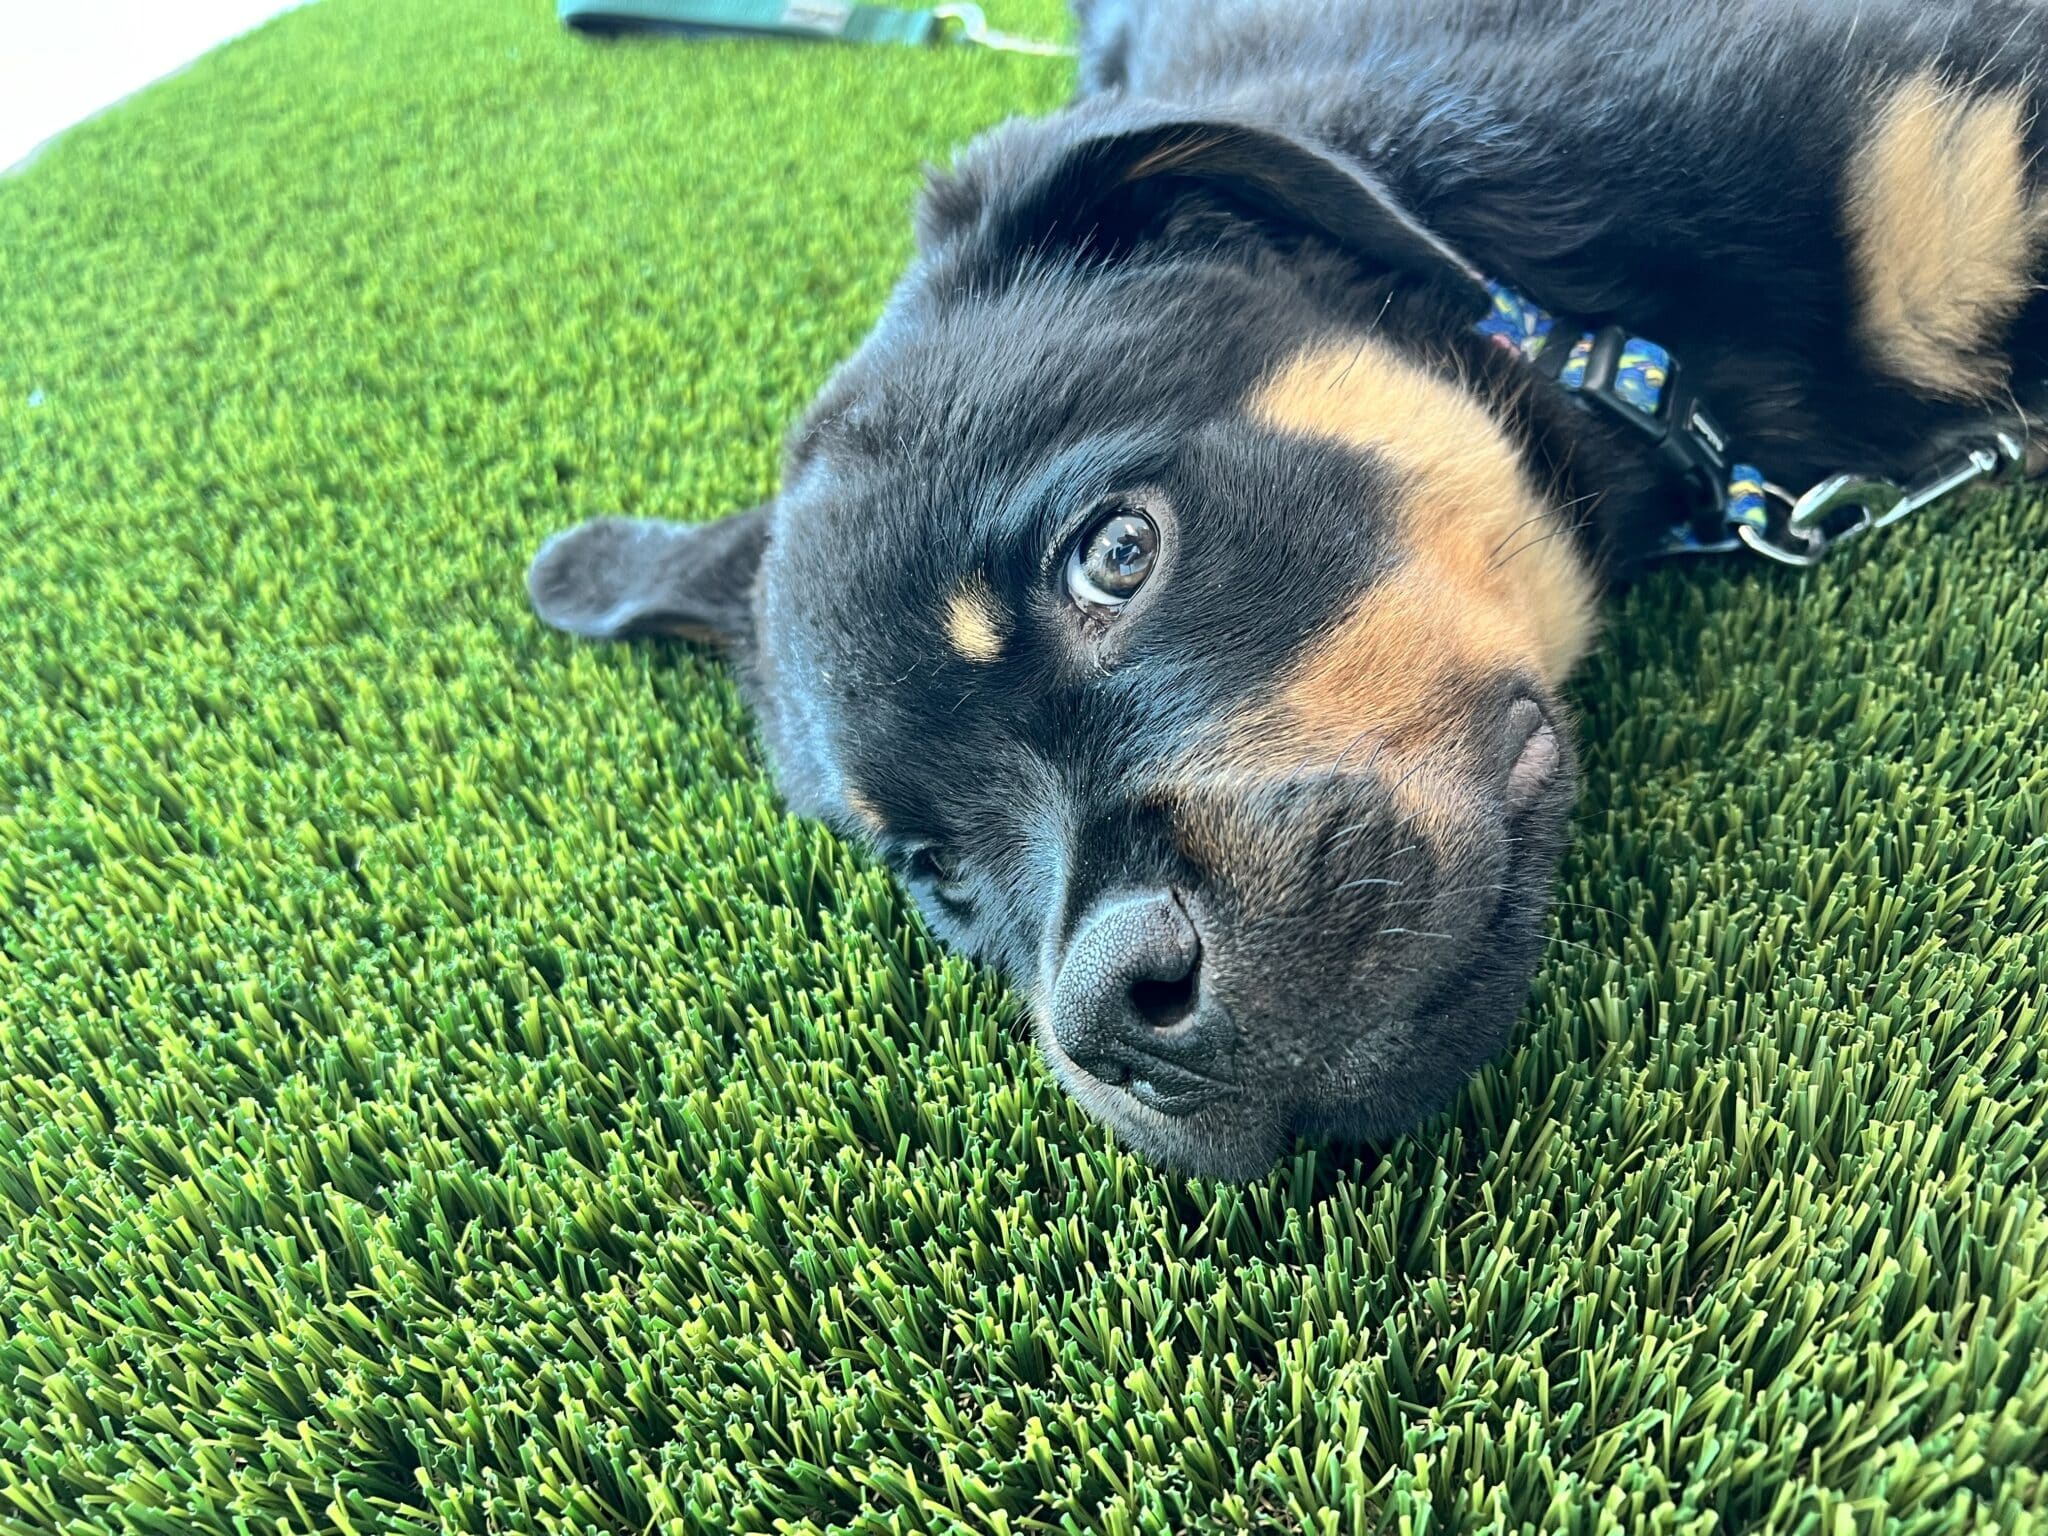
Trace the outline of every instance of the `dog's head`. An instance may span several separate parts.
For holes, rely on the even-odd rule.
[[[1123,1137],[1164,1162],[1232,1177],[1263,1171],[1296,1131],[1383,1135],[1437,1106],[1505,1040],[1533,972],[1576,772],[1555,689],[1589,639],[1594,582],[1519,441],[1507,376],[1462,342],[1478,279],[1356,167],[1284,134],[1236,122],[1105,103],[996,131],[924,199],[917,260],[873,334],[793,433],[778,501],[703,527],[601,520],[553,540],[534,561],[529,590],[545,619],[587,637],[685,633],[731,650],[791,805],[869,841],[899,872],[941,938],[995,963],[1030,995],[1040,1045],[1065,1086]]]

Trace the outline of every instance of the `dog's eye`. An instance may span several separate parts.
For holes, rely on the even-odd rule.
[[[909,874],[913,879],[944,887],[957,885],[960,875],[960,868],[956,859],[945,850],[935,846],[928,845],[917,849],[908,857]]]
[[[1075,546],[1067,564],[1066,583],[1070,598],[1084,609],[1099,611],[1119,609],[1137,593],[1152,572],[1159,546],[1158,528],[1148,516],[1126,501],[1111,502],[1105,515],[1094,522]]]

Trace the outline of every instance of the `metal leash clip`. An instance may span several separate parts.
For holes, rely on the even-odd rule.
[[[990,28],[980,7],[969,0],[951,0],[932,9],[931,15],[942,22],[957,22],[960,28],[959,37],[966,44],[1000,51],[1047,57],[1074,57],[1078,50],[1061,44],[999,31]]]
[[[1868,532],[1890,526],[1980,480],[2024,473],[2029,459],[2026,440],[2010,432],[1998,432],[1990,443],[1971,447],[1905,488],[1882,476],[1840,473],[1822,481],[1798,498],[1775,486],[1766,486],[1768,495],[1788,509],[1781,531],[1739,526],[1735,531],[1745,545],[1761,555],[1789,566],[1810,567],[1818,564],[1835,545]]]

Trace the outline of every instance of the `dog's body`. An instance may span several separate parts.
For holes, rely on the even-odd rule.
[[[1336,147],[1370,168],[1418,221],[1479,268],[1557,312],[1620,321],[1679,355],[1738,443],[1783,484],[1800,488],[1845,467],[1910,476],[1959,433],[1982,429],[1987,406],[2013,420],[2047,382],[2048,310],[2036,298],[2044,202],[2033,166],[2048,139],[2034,82],[2048,53],[2048,6],[1968,0],[1759,0],[1696,8],[1651,0],[1320,0],[1303,6],[1262,0],[1097,0],[1083,5],[1082,96],[1110,92],[1219,106]],[[1633,562],[1670,517],[1667,484],[1631,498],[1638,477],[1607,463],[1569,481],[1575,493],[1599,495],[1618,564]]]
[[[2033,70],[2048,53],[2048,10],[2014,3],[1747,3],[1695,10],[1649,0],[1088,1],[1078,103],[985,136],[923,203],[917,260],[872,337],[794,434],[779,502],[706,528],[600,522],[551,543],[529,579],[542,614],[579,634],[696,633],[733,648],[792,805],[869,839],[901,868],[941,935],[991,959],[1032,991],[1047,1056],[1083,1102],[1156,1156],[1225,1173],[1264,1167],[1292,1130],[1388,1131],[1438,1103],[1503,1040],[1533,966],[1574,779],[1558,690],[1592,637],[1595,597],[1674,521],[1678,473],[1623,424],[1584,409],[1471,327],[1482,275],[1585,322],[1617,322],[1672,349],[1742,455],[1795,488],[1843,467],[1907,476],[1961,435],[2022,427],[2048,369],[2048,315],[2035,293],[2044,222]]]

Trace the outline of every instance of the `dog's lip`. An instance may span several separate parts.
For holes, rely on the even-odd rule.
[[[1180,1127],[1190,1115],[1243,1096],[1239,1086],[1210,1080],[1183,1090],[1173,1085],[1174,1078],[1186,1075],[1162,1063],[1157,1071],[1138,1068],[1127,1086],[1109,1083],[1075,1062],[1060,1045],[1040,1014],[1033,1020],[1033,1032],[1040,1049],[1056,1076],[1086,1105],[1105,1106],[1114,1102],[1120,1111],[1127,1111],[1153,1130],[1168,1133]]]
[[[1078,1092],[1124,1101],[1154,1120],[1158,1127],[1177,1125],[1190,1114],[1240,1096],[1236,1085],[1206,1080],[1201,1084],[1183,1090],[1172,1086],[1174,1078],[1188,1075],[1163,1063],[1156,1069],[1137,1069],[1128,1085],[1111,1084],[1078,1064],[1061,1047],[1049,1028],[1037,1022],[1033,1028],[1038,1044],[1056,1073]]]
[[[1139,1103],[1177,1120],[1231,1095],[1233,1088],[1162,1065],[1158,1068],[1137,1068],[1123,1091]]]
[[[1274,1108],[1240,1095],[1212,1098],[1187,1115],[1172,1115],[1149,1105],[1130,1091],[1105,1084],[1067,1058],[1040,1023],[1035,1030],[1044,1056],[1069,1096],[1095,1121],[1105,1126],[1132,1151],[1171,1173],[1241,1182],[1261,1178],[1278,1163],[1295,1122],[1294,1112],[1260,1115]],[[1250,1121],[1232,1111],[1234,1105],[1254,1112]]]

